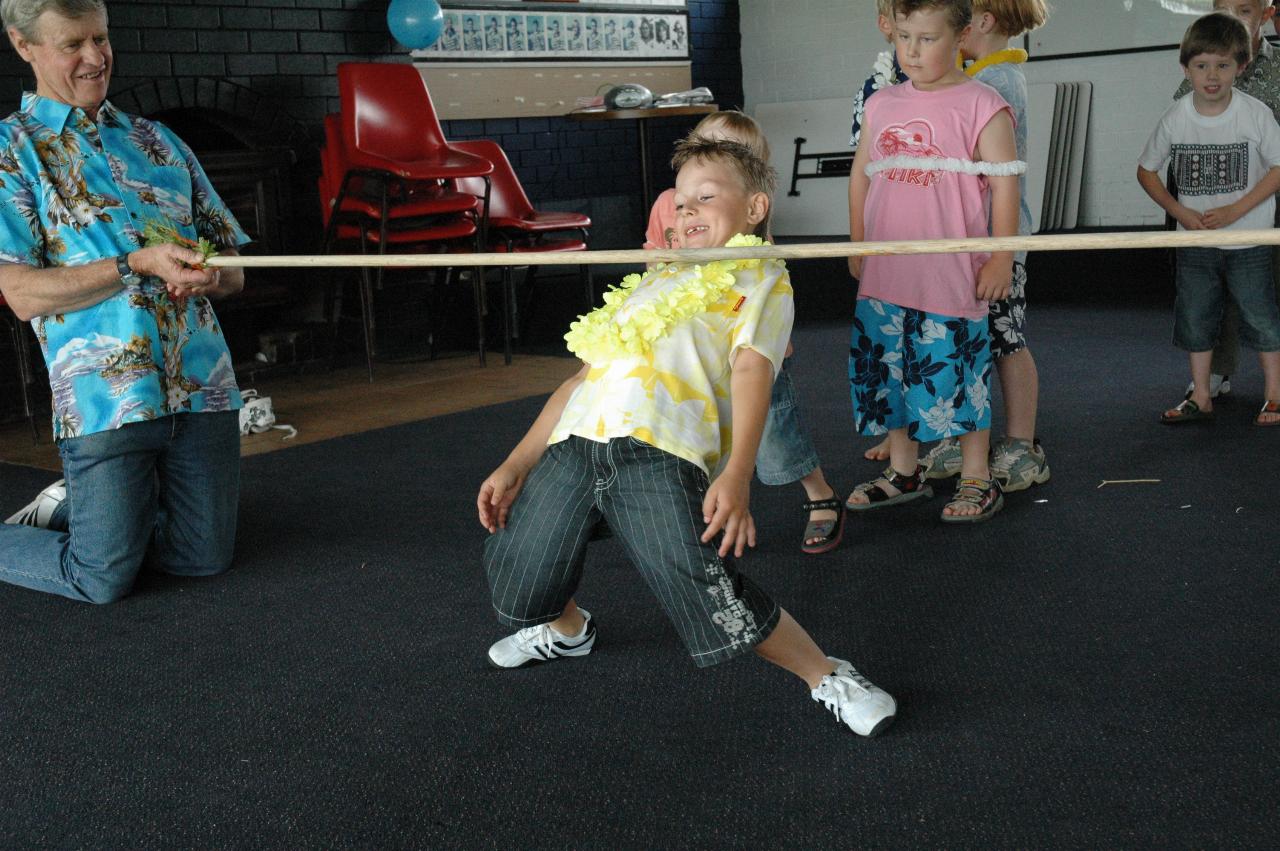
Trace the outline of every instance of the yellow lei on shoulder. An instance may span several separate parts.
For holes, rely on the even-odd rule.
[[[969,77],[974,77],[985,68],[1002,63],[1022,64],[1028,60],[1028,52],[1019,48],[1009,48],[997,51],[981,59],[976,60],[963,69]]]
[[[735,271],[756,268],[764,261],[757,259],[715,261],[693,267],[684,281],[653,300],[635,307],[625,322],[617,322],[616,315],[644,277],[636,272],[626,276],[621,283],[603,293],[604,305],[574,321],[565,337],[569,350],[587,363],[600,364],[623,357],[647,354],[653,342],[665,336],[670,328],[706,310],[718,302],[735,285]],[[726,243],[726,247],[752,247],[768,244],[758,236],[737,234]]]

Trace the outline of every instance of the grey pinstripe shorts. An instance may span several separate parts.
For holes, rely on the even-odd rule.
[[[731,559],[718,557],[715,542],[703,544],[699,539],[703,531],[701,502],[708,486],[706,474],[694,464],[632,438],[617,438],[601,443],[574,436],[548,447],[512,507],[506,527],[484,541],[484,563],[498,620],[517,629],[557,619],[579,584],[592,527],[603,516],[660,602],[698,666],[709,666],[744,653],[767,637],[779,621],[780,609],[760,588],[736,570]]]

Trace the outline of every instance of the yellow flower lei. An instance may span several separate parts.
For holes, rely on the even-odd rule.
[[[969,77],[975,77],[981,70],[996,64],[1007,63],[1018,64],[1025,63],[1028,58],[1028,52],[1020,48],[1009,48],[997,51],[981,59],[976,60],[963,69]]]
[[[637,305],[625,322],[618,322],[616,316],[644,277],[637,273],[627,275],[622,282],[604,293],[604,305],[574,321],[565,337],[569,350],[587,363],[598,365],[615,359],[646,354],[653,342],[665,336],[670,328],[706,310],[723,298],[737,280],[733,273],[739,270],[758,268],[763,261],[758,259],[715,261],[694,267],[687,280],[649,302]],[[752,247],[768,244],[758,236],[737,234],[726,243],[726,247]]]

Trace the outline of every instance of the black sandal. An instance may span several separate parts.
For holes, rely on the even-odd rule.
[[[1001,510],[1004,502],[1002,489],[995,478],[985,480],[973,478],[961,478],[958,484],[953,498],[944,508],[941,518],[946,523],[976,523],[988,520]],[[945,513],[945,508],[958,505],[976,505],[980,509],[977,513],[959,515]]]
[[[857,486],[853,493],[865,493],[870,501],[865,503],[844,502],[848,511],[866,511],[911,502],[920,499],[932,497],[933,491],[925,476],[925,467],[919,464],[912,475],[901,474],[888,466],[880,477]],[[898,490],[898,494],[891,496],[881,483],[882,481]]]
[[[817,510],[829,510],[837,512],[837,518],[829,520],[809,520],[805,528],[802,540],[802,551],[807,554],[821,554],[833,550],[841,543],[846,514],[843,502],[838,498],[833,490],[832,496],[828,499],[804,501],[801,509],[807,513]],[[809,539],[817,539],[812,544]]]

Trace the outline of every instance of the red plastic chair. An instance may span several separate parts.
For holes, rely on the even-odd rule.
[[[480,177],[486,182],[478,224],[482,242],[486,228],[485,214],[488,197],[488,176],[494,167],[486,160],[448,147],[423,77],[412,65],[394,63],[341,63],[338,67],[343,159],[346,173],[381,180],[380,207],[384,213],[379,219],[380,237],[378,244],[381,251],[389,241],[386,233],[390,226],[388,191],[394,178],[421,187],[438,181],[441,192],[454,190],[444,182],[465,177]],[[485,362],[483,331],[483,287],[477,282],[481,365]],[[473,271],[473,280],[482,281],[484,274],[478,269]],[[342,208],[341,193],[336,206]]]
[[[488,238],[486,249],[495,252],[529,253],[586,251],[591,219],[580,213],[535,210],[503,149],[490,139],[451,142],[453,148],[490,160],[494,167],[490,180],[491,192],[488,208]],[[512,338],[519,338],[518,305],[511,268],[503,266],[503,295],[507,321],[504,325],[504,353],[506,362],[510,363]],[[584,287],[586,310],[594,307],[594,294],[589,265],[579,264],[579,273]],[[456,180],[459,191],[478,192],[484,188],[476,177]],[[536,267],[529,265],[525,280],[525,288],[532,293]]]
[[[358,241],[361,253],[367,253],[371,244],[384,254],[388,244],[400,251],[451,251],[463,241],[474,250],[477,234],[480,202],[472,195],[456,191],[450,182],[435,180],[422,182],[408,181],[380,172],[355,168],[349,161],[341,132],[341,115],[329,115],[325,120],[326,142],[321,151],[322,170],[318,182],[325,231],[324,250],[341,241]],[[376,339],[372,298],[374,289],[381,287],[382,269],[377,272],[375,285],[367,268],[362,268],[359,287],[362,331],[369,377],[372,381]],[[482,316],[477,319],[481,365],[486,359]],[[336,293],[330,292],[329,309],[335,326],[340,315]]]
[[[485,180],[484,202],[488,202],[488,177],[494,168],[487,159],[454,149],[446,141],[424,80],[416,68],[407,64],[377,63],[341,63],[338,67],[343,157],[348,172],[382,179],[382,209],[387,210],[389,178],[420,183],[478,177]],[[387,223],[385,215],[380,223],[386,228]]]
[[[22,322],[9,308],[4,296],[0,293],[0,320],[8,325],[15,354],[24,412],[32,430],[33,442],[39,443],[39,430],[31,399],[31,388],[35,380],[31,367],[26,335],[26,323]]]

